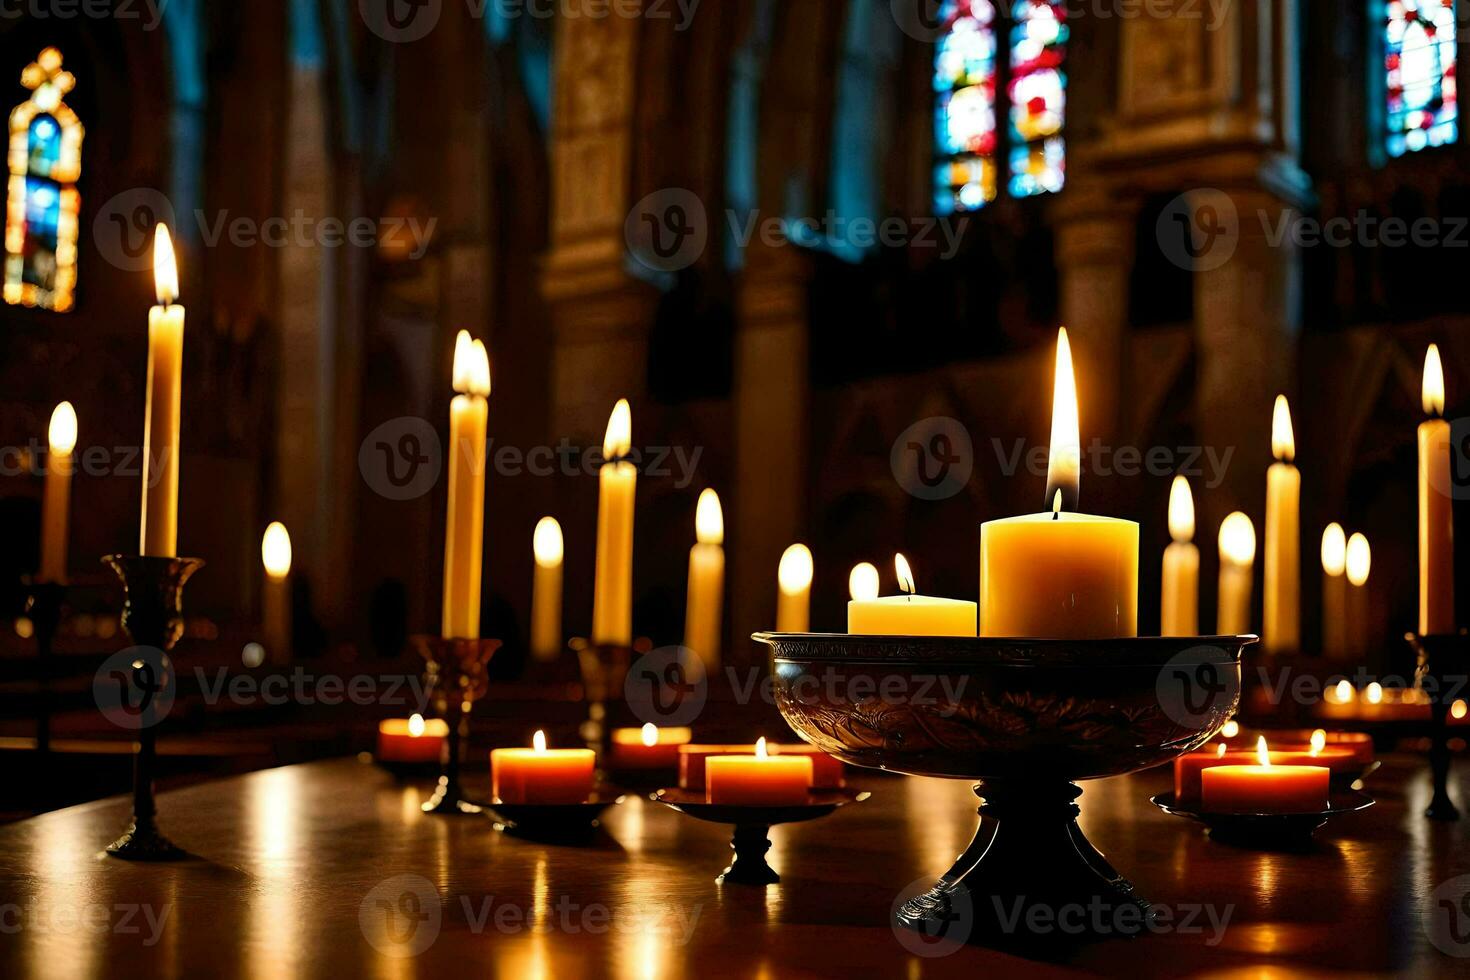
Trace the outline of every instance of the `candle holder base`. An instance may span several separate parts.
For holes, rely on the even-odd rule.
[[[484,812],[484,803],[470,798],[461,787],[462,741],[467,733],[469,715],[474,703],[488,692],[487,664],[501,645],[501,641],[492,639],[456,639],[433,636],[420,636],[413,639],[414,645],[426,663],[425,678],[438,713],[448,724],[443,767],[434,796],[422,805],[423,812],[436,815],[473,816]]]
[[[50,727],[52,703],[53,641],[61,621],[66,588],[63,584],[52,582],[34,582],[28,585],[26,612],[33,625],[37,656],[36,747],[39,753],[49,752],[51,737]]]
[[[134,822],[123,835],[106,848],[107,854],[118,859],[143,862],[160,862],[179,861],[191,859],[192,855],[176,845],[162,834],[151,820],[143,820],[135,818]]]
[[[1454,697],[1446,691],[1452,674],[1461,681],[1470,667],[1470,637],[1463,633],[1452,635],[1426,636],[1410,633],[1404,637],[1417,654],[1416,687],[1425,689],[1430,699],[1431,743],[1429,756],[1432,780],[1432,799],[1425,811],[1426,818],[1443,822],[1451,822],[1460,820],[1460,812],[1448,792],[1448,779],[1452,756],[1448,744],[1448,717]]]
[[[570,804],[514,804],[493,800],[486,804],[487,810],[495,821],[494,825],[496,830],[525,838],[551,842],[573,840],[590,836],[601,826],[600,817],[609,808],[623,803],[626,796],[611,788],[604,788],[591,794],[585,802]]]
[[[1207,828],[1212,839],[1263,849],[1298,849],[1306,845],[1315,832],[1335,816],[1362,810],[1375,804],[1373,798],[1364,793],[1335,791],[1330,796],[1327,808],[1319,812],[1303,813],[1214,813],[1202,811],[1197,805],[1176,805],[1173,792],[1160,794],[1149,799],[1151,803],[1167,813],[1200,822]]]

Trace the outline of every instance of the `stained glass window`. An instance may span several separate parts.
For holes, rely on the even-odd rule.
[[[9,176],[6,219],[3,296],[6,302],[63,312],[72,309],[77,278],[77,246],[80,199],[76,185],[80,175],[83,128],[77,116],[62,100],[76,84],[72,73],[62,70],[62,56],[56,48],[47,48],[22,73],[21,82],[33,94],[11,112],[8,163]]]
[[[936,93],[936,147],[935,202],[937,214],[974,210],[995,199],[997,193],[996,56],[996,10],[990,0],[945,0],[940,10],[944,31],[939,41],[935,63],[934,86]]]
[[[1008,87],[1010,113],[1009,191],[1017,197],[1060,191],[1065,181],[1065,143],[1063,133],[1066,93],[1065,56],[1068,33],[1065,0],[1017,0],[1013,2]]]
[[[1391,156],[1455,142],[1458,137],[1457,67],[1455,0],[1391,0],[1386,4],[1385,31],[1385,60],[1387,103],[1386,147]]]

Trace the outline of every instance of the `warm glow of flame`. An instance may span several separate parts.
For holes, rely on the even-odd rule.
[[[267,574],[273,579],[281,579],[289,575],[292,563],[292,547],[289,534],[285,526],[280,522],[273,522],[267,527],[262,540],[262,560]]]
[[[1053,410],[1047,487],[1069,487],[1075,495],[1079,483],[1081,454],[1078,403],[1071,348],[1065,327],[1059,330],[1055,367]]]
[[[1345,564],[1348,580],[1353,586],[1360,587],[1366,584],[1369,578],[1371,567],[1371,549],[1367,538],[1361,533],[1354,533],[1348,541],[1345,554]]]
[[[604,458],[610,461],[620,459],[628,454],[631,448],[632,436],[631,409],[627,399],[620,399],[611,413],[604,440],[603,451]]]
[[[1062,491],[1058,488],[1053,497],[1052,508],[1053,516],[1061,514],[1063,500]]]
[[[657,726],[651,723],[646,723],[641,730],[641,740],[643,745],[650,747],[657,746],[659,739],[659,732]]]
[[[555,518],[547,516],[541,519],[536,526],[533,537],[533,550],[536,563],[544,567],[553,567],[562,563],[564,555],[564,541],[561,526]]]
[[[1263,767],[1269,768],[1271,765],[1267,743],[1263,735],[1258,738],[1256,750],[1257,757],[1259,764]]]
[[[1335,522],[1329,524],[1324,530],[1321,543],[1321,562],[1324,573],[1333,577],[1343,575],[1346,567],[1346,553],[1347,541],[1345,531],[1341,525]]]
[[[1436,417],[1443,416],[1445,404],[1445,384],[1440,354],[1436,344],[1430,344],[1427,350],[1423,374],[1422,391],[1422,399],[1423,409],[1426,414]]]
[[[482,341],[472,339],[468,331],[461,330],[457,336],[453,370],[453,388],[457,393],[485,397],[490,395],[492,387],[488,353]]]
[[[543,730],[537,730],[533,737],[533,750],[537,753],[545,753],[547,750],[547,740]]]
[[[1451,707],[1450,712],[1451,717],[1457,720],[1465,718],[1470,712],[1470,707],[1464,699],[1459,699],[1454,702]]]
[[[1171,488],[1168,509],[1168,525],[1171,536],[1175,542],[1188,543],[1193,539],[1195,532],[1195,509],[1190,486],[1187,479],[1181,475],[1176,475]]]
[[[1367,703],[1376,705],[1382,703],[1384,696],[1384,691],[1381,684],[1375,681],[1370,683],[1365,690],[1365,699]]]
[[[1334,689],[1335,700],[1339,703],[1347,703],[1352,700],[1354,694],[1354,690],[1351,684],[1348,680],[1344,679],[1338,682]]]
[[[1223,758],[1227,751],[1227,745],[1223,743],[1218,743],[1216,751],[1217,758]]]
[[[1310,742],[1311,750],[1311,754],[1314,756],[1318,755],[1326,745],[1327,737],[1325,730],[1321,729],[1317,729],[1312,733]]]
[[[810,588],[813,579],[814,565],[812,553],[806,545],[798,543],[790,546],[783,554],[778,569],[778,584],[781,591],[789,595],[798,594]]]
[[[755,756],[758,758],[768,758],[768,751],[765,737],[760,737],[757,742],[755,748]]]
[[[910,595],[916,594],[916,588],[913,574],[907,559],[900,553],[896,553],[894,561],[895,569],[898,582],[901,591]]]
[[[177,301],[179,293],[179,277],[176,257],[169,231],[165,225],[159,224],[155,232],[154,271],[157,302],[164,307]]]
[[[1240,728],[1239,723],[1233,719],[1226,722],[1221,731],[1222,736],[1226,738],[1234,738],[1239,734]]]
[[[78,421],[73,405],[68,401],[63,401],[56,406],[50,420],[48,432],[49,449],[52,454],[60,456],[70,454],[74,449],[78,439]]]
[[[423,716],[417,713],[411,716],[408,725],[408,731],[410,736],[414,738],[422,737],[426,728]]]
[[[1236,565],[1249,566],[1253,564],[1256,551],[1256,534],[1250,518],[1242,512],[1234,512],[1226,517],[1221,525],[1219,535],[1219,550],[1222,558]]]
[[[1288,463],[1293,462],[1295,453],[1294,431],[1288,402],[1284,395],[1278,395],[1273,412],[1272,433],[1272,451],[1277,460]]]
[[[854,601],[869,601],[877,598],[880,591],[880,578],[878,570],[872,563],[862,562],[852,568],[849,578],[849,586],[850,598]]]
[[[724,538],[724,523],[721,505],[717,493],[712,489],[706,488],[700,495],[696,510],[696,537],[700,544],[722,545]]]

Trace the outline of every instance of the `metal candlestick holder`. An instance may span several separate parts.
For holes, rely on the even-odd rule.
[[[483,697],[488,689],[487,665],[502,641],[491,639],[454,639],[431,636],[414,637],[415,647],[426,663],[425,677],[439,714],[448,724],[444,761],[435,794],[422,806],[423,812],[441,815],[475,815],[483,812],[484,804],[467,796],[461,786],[462,739],[467,733],[468,721],[474,702]]]
[[[185,632],[181,601],[184,584],[204,563],[201,559],[114,555],[101,559],[117,574],[125,590],[120,624],[135,646],[158,652],[156,662],[146,656],[136,657],[130,665],[130,688],[139,691],[138,738],[134,752],[133,821],[127,831],[106,849],[109,856],[134,861],[171,861],[190,857],[161,833],[155,823],[154,774],[156,764],[157,694],[167,689],[167,672],[172,670],[168,654]]]
[[[29,585],[26,612],[33,626],[37,653],[36,667],[39,692],[37,702],[36,748],[39,753],[49,753],[51,740],[50,722],[51,708],[51,683],[53,671],[52,651],[54,638],[61,621],[66,588],[63,584],[52,582],[34,582]]]
[[[569,643],[576,656],[589,717],[581,725],[580,733],[586,745],[596,753],[599,765],[609,757],[612,725],[608,717],[608,703],[620,701],[624,698],[624,687],[634,652],[633,646],[597,643],[577,637]]]
[[[1470,671],[1470,638],[1463,633],[1435,636],[1421,636],[1415,633],[1406,634],[1406,639],[1417,654],[1416,685],[1429,695],[1431,715],[1431,743],[1429,755],[1433,789],[1432,799],[1424,814],[1427,818],[1446,822],[1457,821],[1461,814],[1448,793],[1448,778],[1452,757],[1448,745],[1448,716],[1456,694]]]

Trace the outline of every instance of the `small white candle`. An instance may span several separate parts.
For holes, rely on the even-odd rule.
[[[778,632],[807,632],[810,628],[810,595],[814,569],[813,558],[808,546],[798,543],[790,546],[783,555],[778,568],[778,600],[776,628]]]
[[[1173,541],[1165,550],[1162,569],[1161,636],[1198,636],[1198,605],[1199,549],[1193,542],[1195,527],[1195,510],[1188,481],[1181,475],[1175,478],[1171,490],[1168,513],[1169,530]]]

